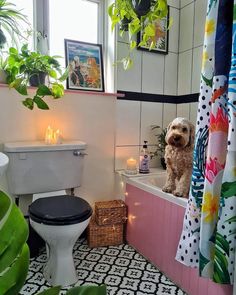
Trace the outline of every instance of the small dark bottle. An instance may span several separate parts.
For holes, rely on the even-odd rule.
[[[147,145],[148,142],[146,141],[144,141],[144,143],[143,147],[141,151],[139,163],[139,173],[141,173],[146,174],[150,172],[149,168],[150,162],[150,157]]]

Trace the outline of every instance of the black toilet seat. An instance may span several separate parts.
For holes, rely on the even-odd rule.
[[[79,197],[72,196],[66,195],[61,195],[63,196],[58,196],[42,198],[38,199],[32,203],[29,207],[29,215],[32,220],[38,223],[42,223],[48,225],[69,225],[79,223],[84,221],[89,218],[92,214],[92,209],[88,202],[83,199]]]

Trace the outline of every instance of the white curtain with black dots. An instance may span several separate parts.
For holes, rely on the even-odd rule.
[[[202,61],[201,83],[197,121],[191,188],[183,224],[183,229],[177,251],[176,259],[185,265],[199,268],[201,276],[213,279],[216,283],[233,284],[234,256],[236,241],[236,139],[235,135],[236,123],[236,42],[235,38],[236,32],[236,0],[209,0],[208,5],[205,29],[204,47]]]

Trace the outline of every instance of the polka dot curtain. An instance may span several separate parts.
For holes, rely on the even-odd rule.
[[[201,276],[213,279],[216,283],[233,284],[234,261],[236,238],[236,111],[236,0],[208,0],[208,4],[203,53],[200,92],[196,133],[190,196],[185,214],[182,233],[176,255],[176,259],[187,266],[198,267]]]

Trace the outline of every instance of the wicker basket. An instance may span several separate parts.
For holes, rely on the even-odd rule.
[[[126,207],[125,203],[121,200],[111,200],[113,201],[95,202],[95,218],[98,225],[112,225],[116,224],[125,223],[126,221]]]
[[[118,245],[123,243],[123,237],[124,233],[123,230],[123,224],[111,225],[99,226],[96,222],[94,216],[91,219],[89,224],[87,234],[88,232],[88,243],[89,247],[93,248],[94,247],[98,247],[114,245]]]

